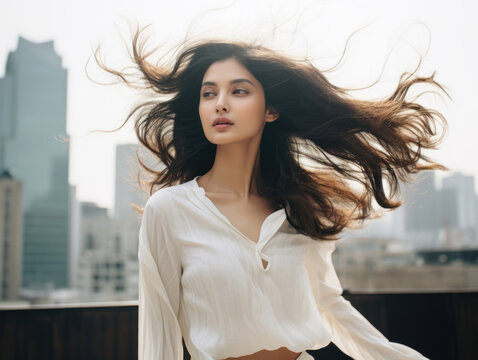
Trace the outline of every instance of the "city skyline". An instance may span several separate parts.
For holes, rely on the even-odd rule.
[[[258,31],[261,19],[265,19],[265,33],[274,19],[279,23],[284,19],[302,16],[297,32],[292,36],[294,21],[285,24],[281,30],[284,38],[277,42],[277,48],[290,49],[303,56],[307,50],[315,57],[338,55],[344,47],[346,37],[355,30],[365,25],[371,25],[357,35],[351,44],[349,58],[345,59],[344,71],[335,78],[340,84],[354,86],[367,84],[377,76],[386,54],[395,41],[401,56],[392,56],[389,63],[396,66],[385,73],[384,82],[376,91],[362,96],[377,96],[386,94],[387,86],[401,71],[409,70],[415,60],[413,46],[421,53],[426,49],[427,30],[431,36],[430,47],[420,74],[426,75],[437,69],[437,79],[447,86],[454,100],[443,103],[439,100],[431,100],[430,104],[440,109],[450,122],[448,135],[439,151],[431,154],[432,158],[442,162],[453,170],[478,177],[478,165],[468,163],[466,159],[472,150],[472,134],[478,129],[473,117],[474,80],[478,80],[478,72],[470,66],[477,53],[476,40],[478,32],[471,18],[477,5],[462,1],[453,6],[444,1],[436,2],[433,8],[423,2],[404,2],[400,6],[373,1],[364,1],[357,4],[345,1],[338,4],[301,2],[295,7],[279,1],[277,6],[267,1],[257,7],[256,16],[247,22],[232,21],[234,14],[246,12],[253,2],[231,3],[231,10],[211,10],[208,15],[204,10],[221,7],[222,2],[208,1],[199,4],[188,2],[186,9],[177,5],[187,3],[179,1],[172,5],[161,1],[155,3],[146,1],[135,7],[120,1],[114,9],[103,2],[99,2],[96,13],[91,4],[78,9],[74,5],[51,1],[47,5],[27,2],[20,4],[1,5],[0,76],[3,76],[7,53],[16,49],[19,35],[33,42],[54,41],[55,49],[64,60],[63,65],[69,72],[68,84],[67,133],[71,136],[70,153],[70,184],[76,186],[79,200],[94,201],[100,206],[113,209],[114,189],[114,157],[116,144],[134,142],[135,137],[131,127],[114,134],[96,133],[88,135],[90,131],[101,129],[111,130],[119,126],[138,97],[136,93],[121,86],[108,87],[94,84],[86,78],[84,67],[96,44],[100,42],[105,46],[103,54],[107,64],[120,67],[127,63],[127,54],[120,41],[118,26],[124,29],[125,19],[138,20],[142,24],[152,23],[150,48],[166,42],[159,34],[168,34],[168,46],[182,38],[191,22],[195,19],[196,32],[205,31],[215,35],[222,23],[231,23],[224,27],[226,34],[239,29],[238,34],[247,36],[246,26]],[[109,80],[95,68],[90,58],[89,73],[96,79]],[[369,55],[366,59],[360,56],[357,46],[365,46]],[[78,21],[87,16],[91,20],[88,28]],[[307,8],[317,19],[299,13]],[[359,78],[354,75],[361,68],[367,75]],[[48,13],[46,5],[55,6],[56,12]],[[316,35],[325,29],[329,37]],[[335,22],[327,18],[332,13],[335,17]],[[40,22],[29,16],[40,18],[45,15]],[[124,34],[125,41],[129,38],[127,30]],[[218,20],[213,27],[210,20]],[[444,28],[444,23],[453,25]],[[316,49],[323,44],[323,50]]]

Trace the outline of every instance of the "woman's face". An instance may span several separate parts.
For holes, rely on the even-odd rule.
[[[266,111],[265,98],[262,86],[256,78],[241,64],[234,57],[213,63],[208,69],[204,75],[200,93],[199,114],[205,135],[210,142],[218,145],[236,143],[250,140],[257,137],[261,137],[265,122],[275,121],[279,116],[276,112]],[[220,118],[232,125],[214,125]]]

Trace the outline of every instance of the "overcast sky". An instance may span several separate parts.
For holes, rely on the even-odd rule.
[[[131,125],[116,133],[88,133],[96,129],[113,129],[119,126],[132,105],[141,99],[139,94],[121,85],[105,86],[94,84],[85,75],[85,66],[95,47],[101,42],[103,49],[102,56],[107,64],[118,67],[130,64],[122,41],[130,39],[130,24],[152,25],[147,32],[151,37],[150,46],[162,45],[159,54],[184,37],[189,28],[189,34],[199,37],[260,38],[275,49],[294,56],[309,56],[319,68],[325,69],[338,59],[348,35],[359,28],[364,27],[352,40],[343,66],[336,72],[328,75],[330,80],[340,85],[351,87],[365,86],[378,77],[388,56],[382,80],[374,89],[366,92],[356,92],[356,96],[368,98],[385,96],[392,90],[401,72],[413,70],[419,55],[426,55],[419,74],[428,75],[437,70],[436,79],[447,87],[453,99],[430,97],[424,98],[425,104],[441,111],[449,120],[449,132],[440,150],[429,154],[435,159],[442,162],[453,170],[478,177],[478,163],[476,159],[476,136],[478,129],[476,112],[478,75],[476,64],[478,52],[478,24],[475,19],[478,7],[474,1],[357,1],[292,1],[288,0],[192,1],[104,1],[66,1],[0,0],[0,77],[4,74],[5,63],[8,52],[16,49],[19,35],[35,42],[54,40],[55,48],[68,72],[67,132],[71,137],[70,160],[70,183],[77,186],[77,195],[80,200],[97,202],[100,206],[112,208],[114,199],[114,148],[116,144],[136,141]],[[99,80],[108,80],[90,60],[88,73]]]

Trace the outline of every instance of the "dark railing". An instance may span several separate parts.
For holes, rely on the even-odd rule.
[[[29,360],[97,359],[108,360],[137,359],[137,306],[134,302],[125,304],[87,304],[64,306],[49,306],[25,308],[5,308],[0,310],[0,348],[2,360],[24,359]],[[398,293],[348,294],[344,295],[361,313],[391,341],[408,345],[433,360],[450,359],[478,359],[478,292],[436,293]],[[335,359],[349,359],[332,344],[322,350],[307,351],[319,360]],[[185,348],[185,359],[190,359],[189,355]]]

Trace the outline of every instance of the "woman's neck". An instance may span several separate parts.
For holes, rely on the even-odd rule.
[[[201,186],[211,192],[223,192],[234,193],[244,199],[249,198],[250,194],[256,194],[256,177],[259,171],[259,163],[260,155],[258,146],[238,144],[228,144],[226,145],[218,145],[217,147],[215,159],[213,167],[205,174],[200,178]]]

